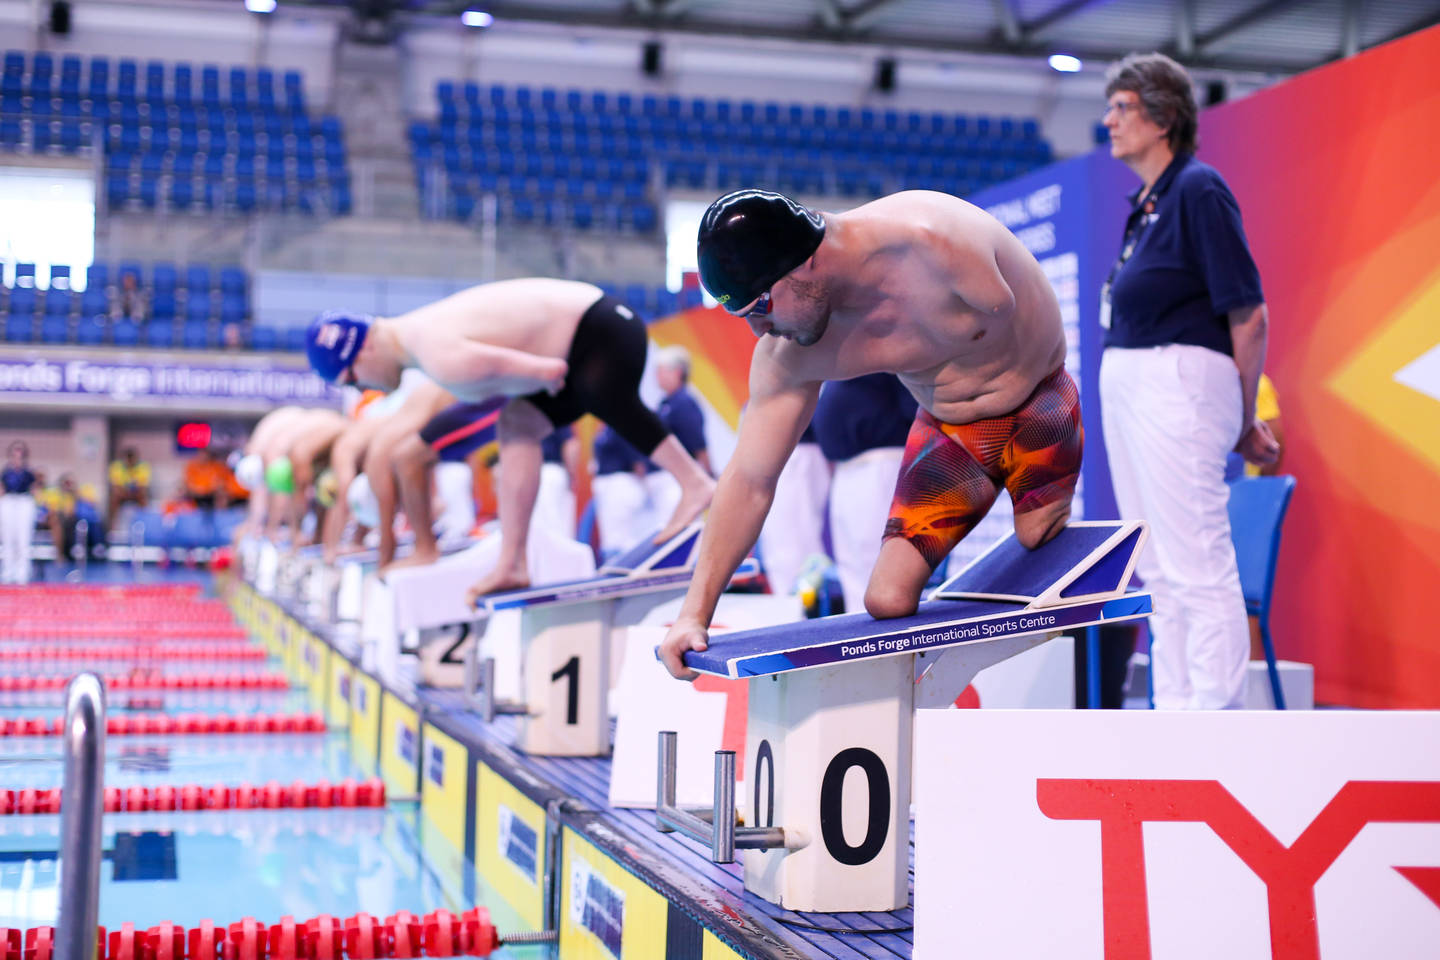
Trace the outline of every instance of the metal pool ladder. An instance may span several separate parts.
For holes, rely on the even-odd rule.
[[[103,682],[93,673],[79,674],[69,683],[62,740],[64,755],[59,872],[60,895],[54,960],[94,960],[96,947],[101,859],[106,710]]]

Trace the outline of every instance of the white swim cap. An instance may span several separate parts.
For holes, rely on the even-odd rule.
[[[234,474],[237,482],[248,491],[253,491],[262,486],[265,480],[265,469],[262,457],[258,454],[251,453],[242,457],[234,468]]]
[[[367,476],[362,472],[352,480],[347,491],[347,503],[356,522],[367,527],[376,528],[380,525],[379,505]]]

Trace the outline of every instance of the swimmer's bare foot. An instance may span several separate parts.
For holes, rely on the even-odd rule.
[[[676,536],[707,509],[712,501],[716,485],[714,480],[704,476],[704,482],[690,489],[683,490],[681,498],[668,522],[654,541],[657,545],[662,544]]]
[[[522,564],[517,568],[496,568],[476,582],[466,593],[466,601],[469,606],[476,606],[478,601],[486,595],[504,590],[521,589],[531,586],[528,572]]]
[[[414,552],[403,558],[393,561],[380,570],[380,576],[382,580],[390,573],[396,570],[413,567],[429,565],[437,561],[440,555],[437,549],[422,550],[417,548]]]

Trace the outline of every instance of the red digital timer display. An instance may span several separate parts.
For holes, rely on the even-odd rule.
[[[176,441],[178,446],[183,449],[199,450],[210,446],[212,438],[212,428],[209,423],[199,422],[189,422],[180,424],[177,429]]]

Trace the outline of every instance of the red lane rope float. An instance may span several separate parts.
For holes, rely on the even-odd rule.
[[[113,735],[226,734],[262,734],[323,733],[328,728],[321,714],[251,714],[239,715],[186,713],[182,714],[124,714],[107,717],[106,732]],[[0,717],[0,737],[59,735],[63,726],[63,716],[50,717]]]
[[[91,642],[152,642],[161,640],[220,641],[238,642],[249,639],[249,634],[242,628],[231,625],[209,625],[197,626],[171,625],[147,627],[129,623],[114,627],[97,626],[89,623],[77,623],[69,626],[17,629],[7,626],[0,633],[0,642],[21,643],[80,641]]]
[[[268,926],[250,916],[223,926],[206,918],[190,930],[167,921],[142,931],[128,921],[112,932],[97,927],[96,960],[345,960],[400,960],[427,957],[486,957],[505,942],[497,934],[486,907],[476,906],[459,915],[441,908],[420,918],[405,910],[383,920],[363,912],[343,920],[327,914],[301,921],[289,915]],[[0,928],[0,960],[54,960],[54,928],[40,927],[24,931],[14,928]]]
[[[298,781],[284,785],[274,780],[259,786],[247,783],[232,787],[221,783],[206,787],[198,784],[149,786],[109,787],[103,791],[104,811],[108,813],[132,812],[215,811],[258,809],[310,809],[383,807],[386,801],[385,786],[378,777],[363,781],[347,779],[335,784],[324,780],[313,783]],[[0,789],[0,815],[54,814],[59,812],[62,799],[60,788],[39,789],[30,788],[22,790]]]
[[[0,661],[13,662],[68,660],[151,660],[158,661],[181,660],[230,660],[263,661],[268,656],[263,649],[248,645],[225,642],[211,643],[135,644],[104,644],[39,645],[16,649],[0,648]]]
[[[290,687],[289,680],[284,674],[272,672],[163,674],[151,671],[137,671],[133,673],[102,678],[104,683],[111,690],[284,690]],[[0,693],[63,690],[73,677],[68,675],[0,675]]]

